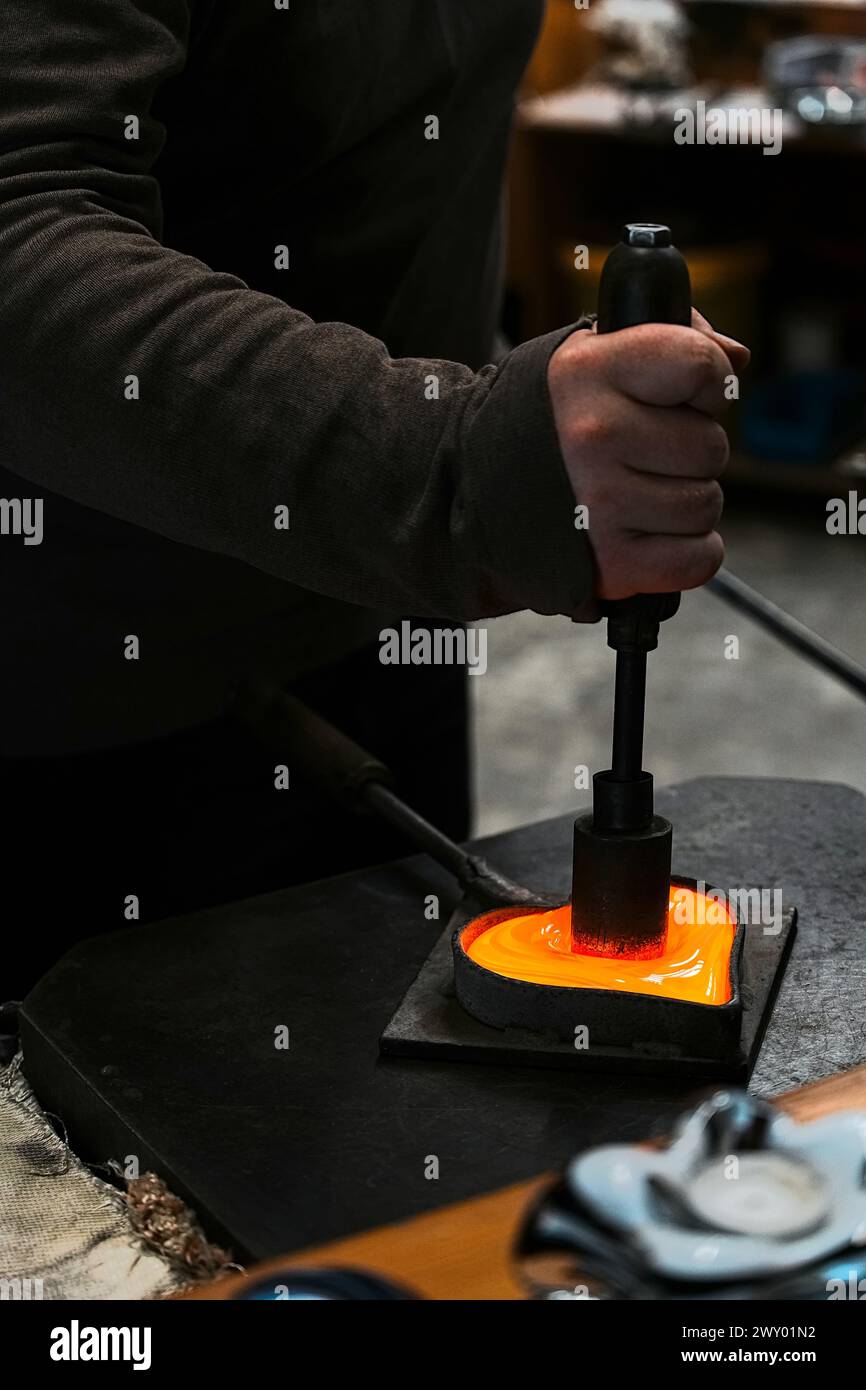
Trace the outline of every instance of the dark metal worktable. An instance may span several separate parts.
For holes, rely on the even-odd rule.
[[[447,875],[421,857],[83,943],[71,951],[27,998],[21,1018],[25,1070],[43,1104],[61,1116],[82,1158],[100,1161],[134,1154],[195,1204],[211,1235],[229,1242],[240,1256],[260,1258],[399,1219],[519,1180],[556,1165],[585,1143],[637,1138],[666,1122],[694,1092],[694,1083],[377,1058],[377,1039],[441,930],[456,892]],[[774,1093],[866,1061],[866,799],[842,786],[789,781],[706,779],[659,792],[658,809],[675,823],[674,870],[723,887],[777,887],[800,914],[799,931],[752,1085],[759,1093]],[[569,891],[571,821],[565,817],[500,835],[482,844],[486,857],[531,888]],[[441,894],[440,921],[425,919],[425,897]],[[290,1028],[289,1051],[274,1048],[275,1028]],[[439,1179],[425,1178],[428,1157],[437,1156]]]

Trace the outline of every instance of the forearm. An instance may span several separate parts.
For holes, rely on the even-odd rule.
[[[164,134],[147,113],[156,84],[183,65],[188,12],[182,0],[150,0],[142,9],[96,0],[87,17],[86,83],[71,56],[37,81],[41,53],[71,13],[65,0],[12,0],[7,97],[0,115],[0,448],[4,465],[36,485],[186,544],[232,556],[294,583],[356,602],[472,619],[523,607],[572,613],[587,595],[591,577],[587,548],[573,528],[573,504],[558,449],[546,384],[546,364],[553,342],[535,343],[479,374],[453,362],[390,359],[381,343],[346,324],[317,324],[284,304],[161,244],[158,189],[148,173]],[[131,111],[140,117],[140,139],[126,142],[123,122]],[[124,27],[122,63],[113,54],[111,24]],[[289,529],[274,525],[278,507],[289,509]]]

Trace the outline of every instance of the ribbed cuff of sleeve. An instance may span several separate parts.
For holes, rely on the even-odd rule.
[[[485,543],[489,568],[496,576],[500,593],[504,580],[511,608],[527,608],[542,614],[564,614],[576,621],[593,622],[600,617],[594,596],[594,566],[586,531],[575,528],[576,502],[561,453],[548,386],[548,365],[553,352],[573,331],[590,326],[587,319],[530,341],[511,351],[499,367],[486,399],[475,415],[470,432],[465,482],[471,496],[476,522]]]

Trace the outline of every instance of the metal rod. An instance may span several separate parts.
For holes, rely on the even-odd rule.
[[[463,884],[470,882],[477,876],[478,862],[456,843],[415,811],[387,786],[379,782],[371,781],[363,788],[362,797],[375,811],[395,826]]]
[[[721,569],[706,587],[739,611],[744,612],[789,647],[831,674],[862,698],[866,698],[866,670],[852,659],[760,594],[725,568]]]
[[[647,655],[645,651],[622,650],[617,652],[616,662],[612,762],[611,775],[615,781],[632,782],[640,778],[642,765],[646,683]]]
[[[482,857],[468,853],[409,806],[385,784],[372,780],[361,791],[361,797],[371,809],[398,828],[421,849],[450,873],[467,894],[471,895],[479,905],[500,906],[512,904],[524,906],[536,902],[536,896],[530,891],[501,874]]]

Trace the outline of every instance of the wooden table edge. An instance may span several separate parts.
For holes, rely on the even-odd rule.
[[[254,1266],[245,1275],[234,1274],[180,1296],[190,1300],[229,1299],[250,1275],[260,1280],[296,1267],[353,1267],[383,1276],[430,1300],[510,1301],[526,1299],[525,1291],[515,1278],[511,1256],[512,1239],[529,1205],[551,1179],[551,1172],[538,1177],[389,1225],[320,1245]],[[839,1110],[866,1108],[866,1066],[860,1066],[775,1097],[775,1103],[800,1122],[815,1120]]]

